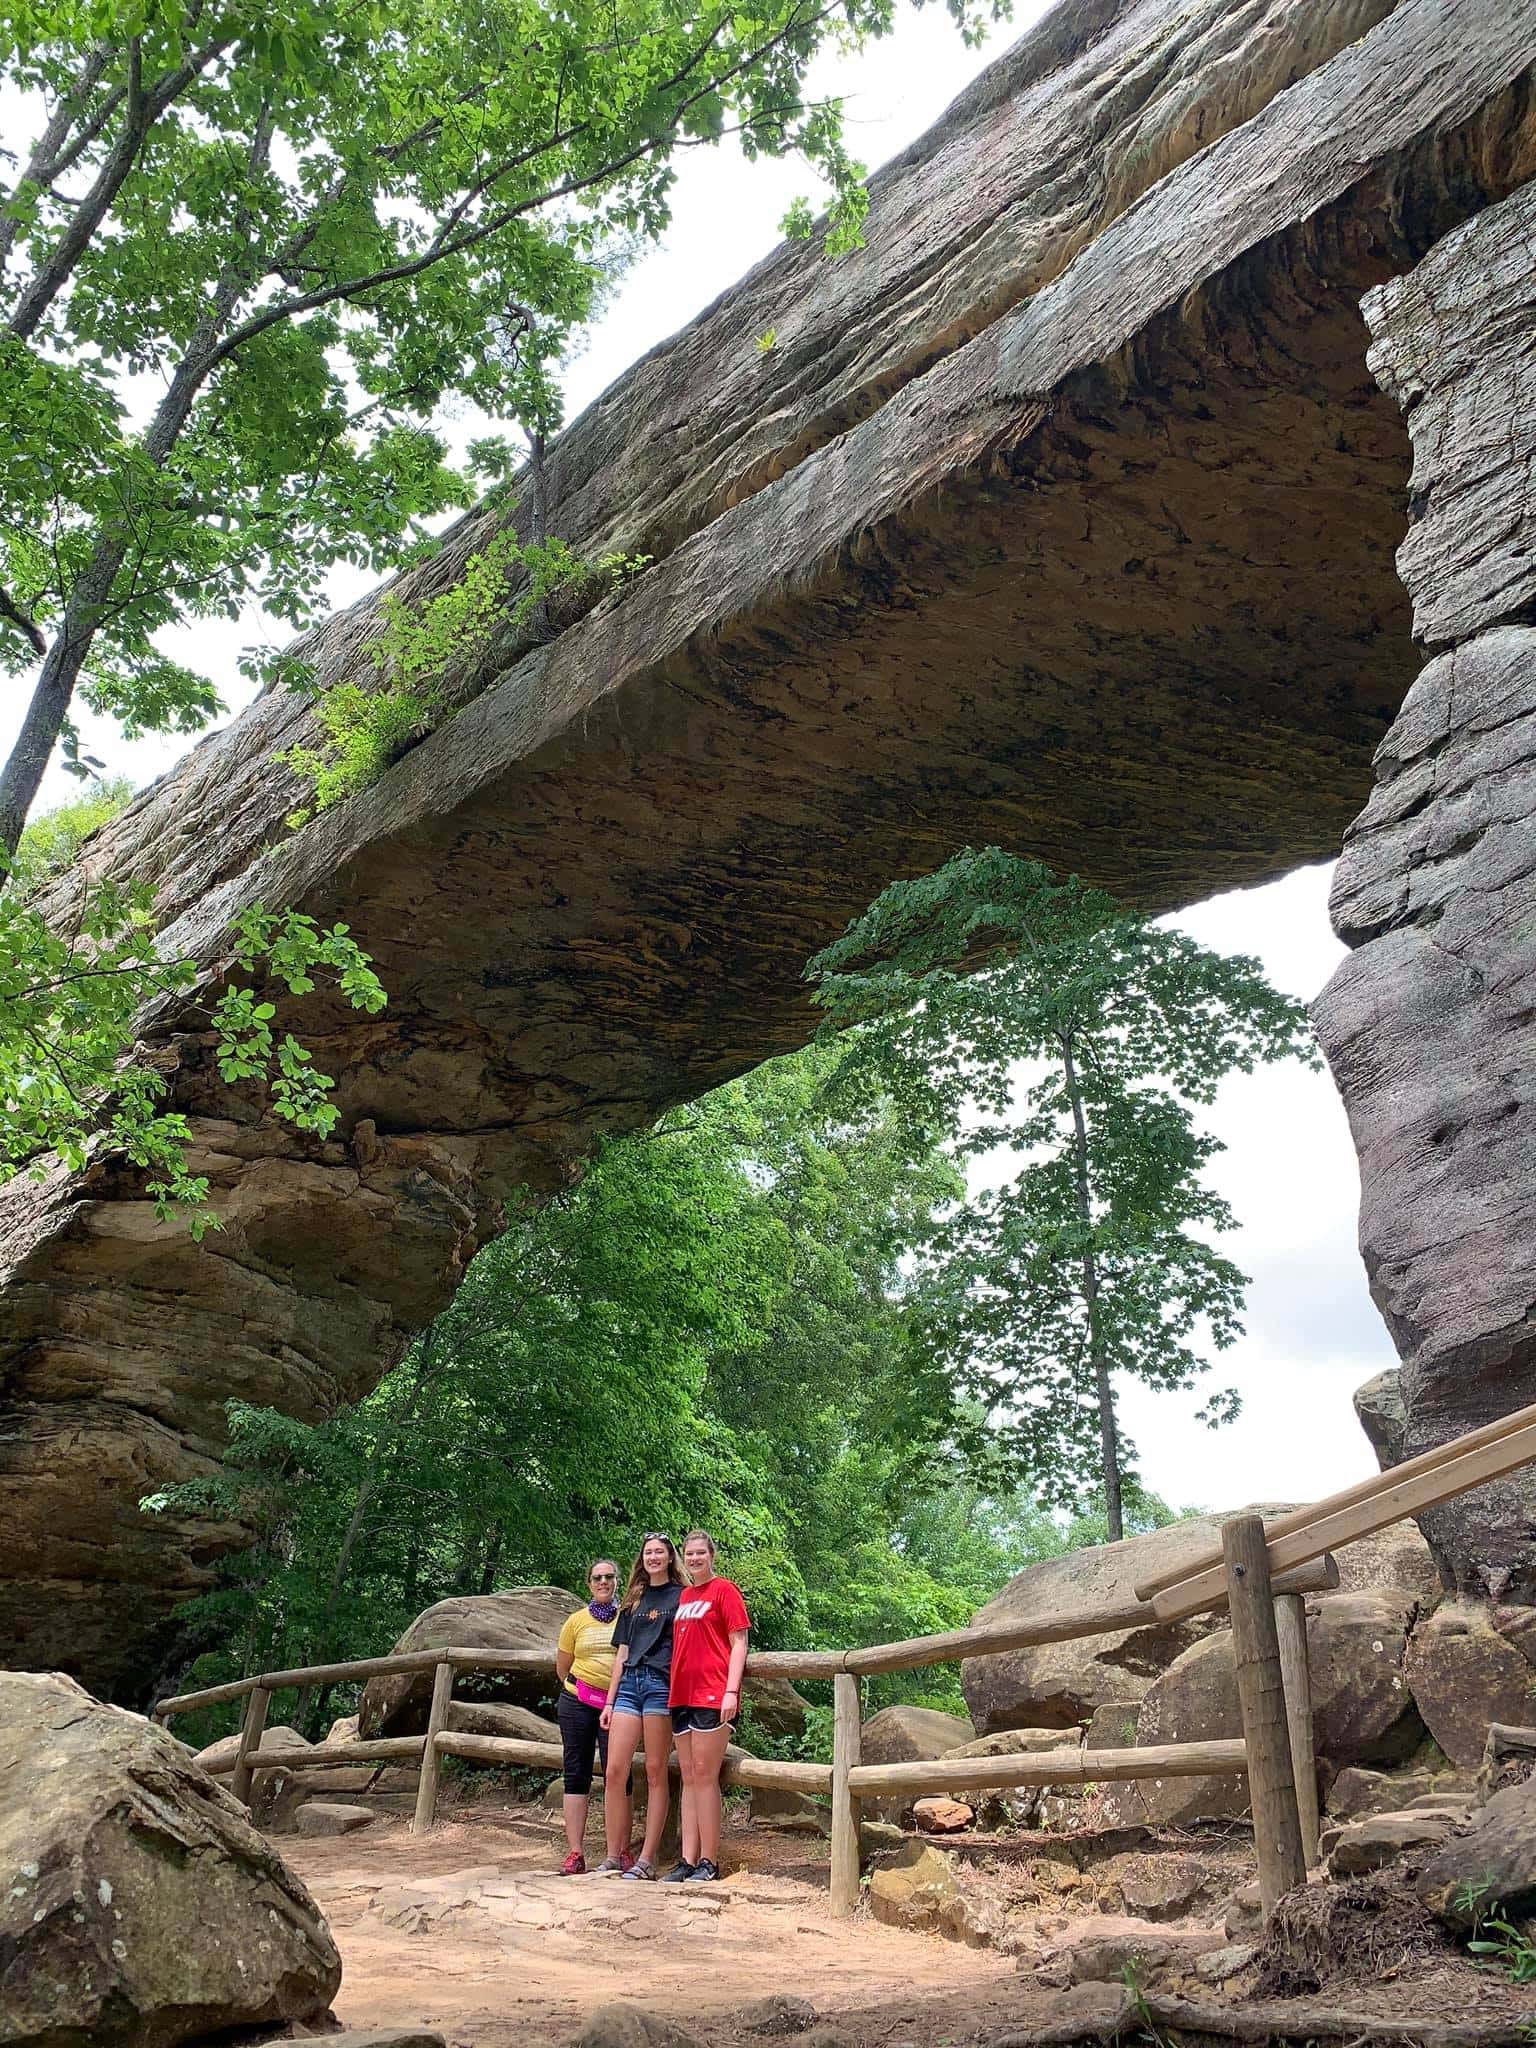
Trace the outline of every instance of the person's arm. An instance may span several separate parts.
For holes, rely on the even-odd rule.
[[[730,1654],[726,1688],[722,1697],[721,1710],[722,1720],[735,1721],[739,1709],[741,1684],[748,1651],[749,1632],[747,1628],[729,1630]]]
[[[605,1729],[610,1728],[615,1700],[618,1691],[623,1669],[627,1660],[628,1643],[621,1643],[616,1647],[606,1700],[600,1715],[600,1725]]]
[[[557,1650],[555,1665],[557,1680],[563,1685],[569,1675],[574,1663],[574,1656],[563,1648]]]

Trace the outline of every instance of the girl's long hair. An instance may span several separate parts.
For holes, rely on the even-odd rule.
[[[650,1541],[664,1542],[668,1552],[668,1582],[682,1586],[685,1582],[676,1545],[670,1537],[662,1532],[652,1532],[644,1538],[634,1562],[621,1604],[624,1611],[632,1610],[651,1586],[644,1562],[644,1548]]]

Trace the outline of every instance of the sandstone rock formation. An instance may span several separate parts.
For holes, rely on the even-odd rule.
[[[1217,1623],[1203,1617],[1174,1625],[1148,1624],[1095,1636],[966,1660],[961,1667],[962,1688],[976,1728],[983,1734],[1014,1727],[1076,1727],[1107,1706],[1132,1718],[1153,1680]],[[973,1618],[977,1626],[1048,1618],[1079,1608],[1135,1606],[1134,1582],[1208,1550],[1223,1516],[1192,1518],[1121,1543],[1090,1547],[1025,1568]],[[1280,1512],[1273,1503],[1259,1511]]]
[[[548,1652],[549,1668],[533,1672],[490,1673],[466,1671],[456,1675],[454,1693],[466,1700],[506,1701],[527,1709],[552,1702],[556,1691],[553,1663],[555,1645],[562,1623],[581,1603],[575,1595],[555,1587],[519,1587],[488,1595],[450,1597],[423,1611],[392,1647],[392,1653],[435,1648],[458,1647]],[[385,1735],[423,1732],[433,1689],[433,1670],[382,1674],[369,1679],[359,1703],[358,1724],[362,1740]]]
[[[99,2048],[163,2048],[228,2030],[323,2016],[341,1979],[340,1959],[316,1904],[228,1793],[196,1767],[184,1745],[138,1716],[103,1705],[61,1675],[0,1674],[0,2035],[7,2045],[93,2043]]]
[[[861,1733],[861,1761],[870,1764],[931,1761],[973,1741],[976,1731],[967,1721],[945,1713],[909,1705],[894,1705],[878,1711],[863,1726]],[[916,1793],[862,1801],[862,1809],[868,1817],[898,1821],[911,1810]]]
[[[231,913],[254,899],[346,919],[377,956],[392,1006],[367,1022],[322,1003],[277,1006],[338,1081],[339,1129],[328,1144],[302,1142],[216,1078],[194,997],[145,1021],[226,1228],[198,1244],[160,1222],[121,1160],[8,1186],[0,1210],[0,1631],[8,1655],[135,1688],[152,1668],[167,1616],[241,1530],[141,1517],[136,1502],[160,1483],[210,1469],[230,1394],[314,1418],[359,1395],[446,1298],[511,1181],[559,1185],[591,1144],[807,1035],[798,968],[890,875],[933,864],[962,840],[995,839],[1160,909],[1330,853],[1361,798],[1369,758],[1418,667],[1390,554],[1403,529],[1408,446],[1400,415],[1367,372],[1357,300],[1536,171],[1534,0],[1067,0],[874,182],[868,251],[829,270],[804,248],[784,248],[577,421],[552,454],[549,520],[577,548],[638,547],[656,564],[616,598],[531,650],[504,634],[455,686],[467,707],[353,802],[288,835],[291,790],[271,759],[311,715],[296,697],[271,692],[92,843],[81,871],[153,880],[167,939],[218,975]],[[1504,1389],[1492,1351],[1429,1413],[1412,1394],[1410,1430],[1462,1427]],[[324,682],[358,669],[378,609],[365,601],[306,647]],[[487,529],[472,517],[404,594],[440,588]],[[1409,1287],[1390,1312],[1407,1343],[1416,1302],[1444,1295]],[[1510,1569],[1530,1552],[1511,1524]]]
[[[1349,1114],[1362,1171],[1361,1244],[1374,1295],[1402,1356],[1400,1455],[1408,1456],[1536,1398],[1536,1106],[1530,1083],[1529,1025],[1536,960],[1536,630],[1536,506],[1529,479],[1536,434],[1536,338],[1523,314],[1535,281],[1536,190],[1528,187],[1447,237],[1418,268],[1367,297],[1372,367],[1406,415],[1414,456],[1408,532],[1398,562],[1414,602],[1414,635],[1433,654],[1378,753],[1376,789],[1347,838],[1332,890],[1333,923],[1353,951],[1316,1005],[1316,1025]],[[1529,1469],[1426,1514],[1424,1526],[1449,1582],[1474,1599],[1536,1601],[1536,1478]]]
[[[1326,1768],[1363,1764],[1385,1765],[1407,1761],[1422,1741],[1424,1730],[1404,1676],[1404,1655],[1414,1611],[1412,1602],[1387,1592],[1337,1593],[1307,1601],[1307,1632],[1316,1751]],[[1136,1739],[1144,1746],[1242,1736],[1231,1631],[1225,1627],[1187,1649],[1153,1685],[1142,1702]],[[1192,1819],[1244,1814],[1249,1810],[1248,1781],[1238,1778],[1139,1780],[1136,1797],[1121,1795],[1121,1817],[1171,1826]]]

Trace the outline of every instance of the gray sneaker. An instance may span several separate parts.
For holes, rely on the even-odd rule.
[[[642,1857],[637,1859],[623,1875],[626,1881],[657,1881],[657,1874],[654,1864]]]
[[[621,1877],[626,1874],[619,1858],[608,1856],[593,1870],[592,1875],[599,1877]]]

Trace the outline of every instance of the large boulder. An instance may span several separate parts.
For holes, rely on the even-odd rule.
[[[1388,1592],[1339,1593],[1307,1601],[1307,1631],[1315,1750],[1324,1766],[1401,1762],[1415,1750],[1424,1733],[1403,1677],[1403,1659],[1414,1604]],[[1147,1692],[1138,1721],[1138,1742],[1147,1745],[1236,1738],[1242,1733],[1231,1631],[1223,1628],[1191,1646]],[[1248,1812],[1248,1781],[1239,1775],[1136,1781],[1144,1811],[1130,1814],[1163,1826]]]
[[[744,1682],[743,1698],[758,1729],[770,1737],[798,1737],[805,1732],[807,1703],[788,1680],[749,1675]]]
[[[446,1724],[451,1731],[556,1744],[562,1742],[558,1722],[508,1702],[453,1699],[447,1709]]]
[[[1453,1764],[1471,1768],[1481,1763],[1491,1724],[1527,1722],[1536,1714],[1536,1673],[1522,1651],[1495,1627],[1490,1604],[1467,1597],[1445,1602],[1413,1631],[1405,1662],[1406,1681],[1430,1735]]]
[[[904,1704],[883,1708],[864,1724],[861,1733],[861,1762],[868,1764],[902,1763],[935,1760],[974,1740],[976,1731],[967,1721],[938,1711]],[[897,1822],[910,1812],[918,1791],[862,1801],[866,1816]]]
[[[1470,1817],[1468,1829],[1454,1836],[1421,1866],[1417,1881],[1418,1896],[1457,1931],[1470,1932],[1479,1918],[1497,1904],[1510,1919],[1522,1920],[1536,1912],[1536,1780],[1528,1780],[1502,1789]]]
[[[341,1960],[315,1902],[226,1790],[197,1767],[184,1745],[142,1717],[99,1703],[61,1674],[0,1673],[0,2038],[12,2048],[35,2042],[51,2048],[163,2048],[226,2030],[313,2020],[325,2013],[341,1980]]]
[[[1315,1749],[1319,1758],[1333,1769],[1356,1764],[1389,1765],[1405,1761],[1421,1743],[1424,1731],[1404,1676],[1405,1653],[1414,1614],[1413,1602],[1386,1588],[1375,1592],[1339,1592],[1307,1602],[1307,1638]]]
[[[965,1660],[960,1673],[968,1708],[980,1734],[1015,1727],[1070,1727],[1087,1723],[1102,1706],[1124,1706],[1133,1712],[1157,1677],[1217,1623],[1203,1616],[1175,1624],[1152,1622],[1068,1641]],[[1028,1567],[974,1616],[974,1626],[1050,1621],[1075,1610],[1131,1606],[1137,1581],[1197,1560],[1218,1538],[1225,1515],[1195,1517],[1116,1543],[1090,1547]],[[1283,1508],[1273,1504],[1234,1512],[1280,1513]]]
[[[1192,1643],[1152,1685],[1141,1703],[1136,1741],[1143,1746],[1229,1739],[1242,1734],[1230,1629]],[[1193,1820],[1246,1815],[1250,1805],[1245,1775],[1140,1779],[1112,1788],[1118,1818],[1122,1823],[1138,1820],[1161,1826],[1181,1825]]]
[[[1361,1592],[1377,1591],[1390,1593],[1414,1604],[1421,1615],[1430,1611],[1442,1596],[1441,1579],[1428,1543],[1412,1519],[1403,1519],[1339,1549],[1334,1555],[1339,1573],[1339,1587],[1332,1593],[1312,1597],[1325,1600]]]
[[[1357,1417],[1382,1470],[1386,1471],[1403,1461],[1407,1418],[1399,1368],[1393,1367],[1380,1372],[1356,1389],[1352,1398]]]
[[[549,1666],[536,1670],[485,1674],[464,1669],[455,1675],[455,1697],[462,1701],[504,1701],[533,1710],[553,1700],[556,1692],[553,1664],[556,1643],[562,1623],[582,1603],[575,1595],[555,1587],[519,1587],[484,1596],[456,1596],[438,1602],[416,1618],[395,1645],[393,1653],[458,1646],[502,1650],[535,1650],[547,1653]],[[359,1704],[359,1732],[363,1740],[390,1734],[420,1733],[425,1729],[433,1684],[431,1667],[419,1671],[375,1676],[368,1681]]]

